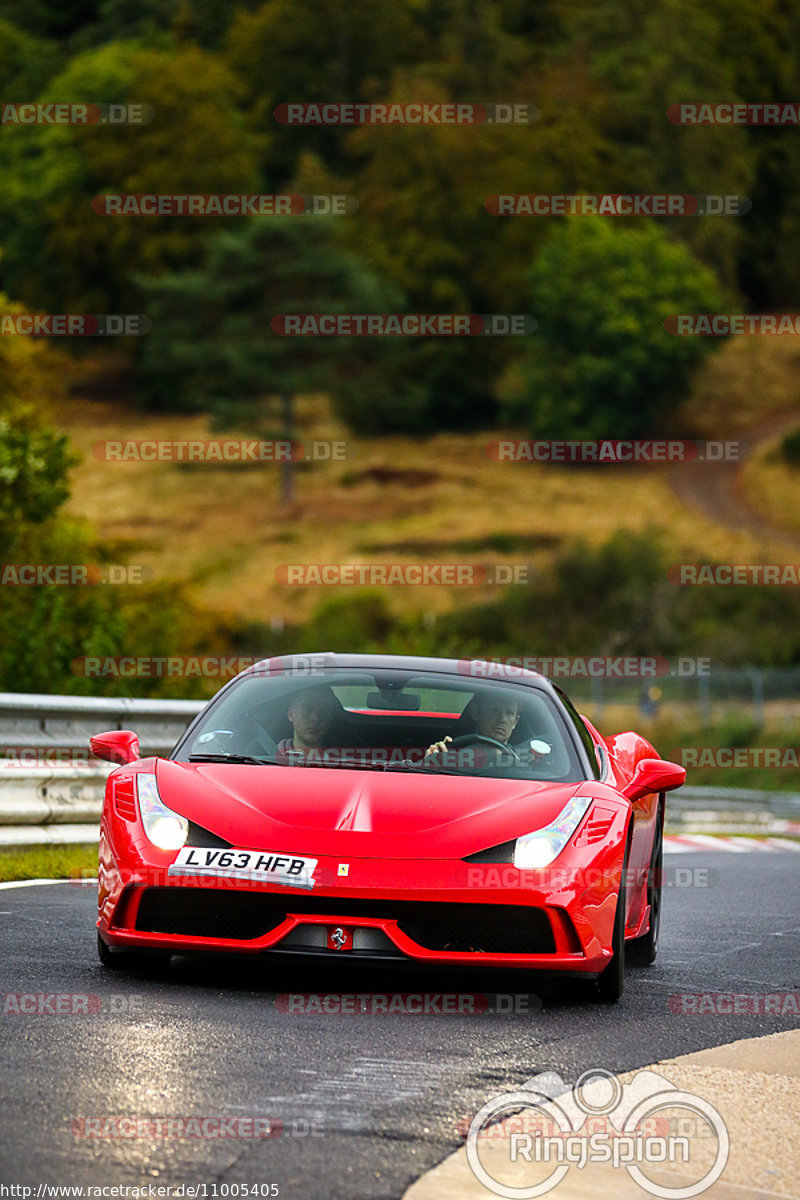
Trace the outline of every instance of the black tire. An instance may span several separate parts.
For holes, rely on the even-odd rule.
[[[617,903],[612,940],[613,957],[611,961],[599,976],[596,982],[596,998],[603,1003],[615,1003],[621,998],[624,988],[625,958],[625,921],[626,911],[628,854],[626,849],[623,865]]]
[[[663,808],[660,807],[648,875],[647,896],[650,907],[650,927],[649,932],[628,943],[628,956],[631,963],[636,966],[649,966],[656,960],[661,913],[663,868]]]
[[[105,943],[98,931],[97,938],[97,948],[99,960],[105,969],[161,972],[169,965],[171,954],[161,952],[149,952],[114,951]]]

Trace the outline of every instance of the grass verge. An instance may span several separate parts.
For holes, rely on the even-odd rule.
[[[38,846],[22,849],[0,850],[0,881],[13,881],[39,878],[56,879],[82,879],[96,876],[98,859],[97,844],[90,845]]]

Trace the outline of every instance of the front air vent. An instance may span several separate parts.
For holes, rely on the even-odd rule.
[[[616,815],[615,810],[595,804],[583,824],[574,840],[575,846],[595,845],[605,839]]]
[[[117,815],[127,821],[132,822],[136,820],[137,813],[134,792],[134,781],[132,777],[114,782],[114,808]]]
[[[197,848],[231,848],[233,844],[219,837],[203,827],[195,823],[190,821],[186,844],[185,842],[186,847]]]
[[[469,863],[492,864],[509,864],[513,862],[516,840],[511,840],[475,854],[465,857],[462,861]]]

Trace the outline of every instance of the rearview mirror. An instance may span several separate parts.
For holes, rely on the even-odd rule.
[[[119,765],[132,762],[140,757],[139,741],[137,734],[129,730],[113,730],[90,737],[90,747],[94,755],[99,758]]]
[[[646,758],[637,762],[632,779],[622,791],[622,795],[633,802],[650,793],[656,793],[672,790],[684,784],[686,776],[685,768],[675,763],[663,759]]]

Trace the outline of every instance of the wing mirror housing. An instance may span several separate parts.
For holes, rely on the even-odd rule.
[[[119,765],[123,765],[134,761],[140,757],[138,734],[129,730],[112,730],[90,737],[90,747],[92,752],[96,757]]]
[[[651,793],[659,793],[675,789],[683,785],[686,778],[686,769],[678,764],[666,760],[651,758],[644,758],[637,763],[631,780],[622,791],[622,795],[632,802],[636,801]]]

